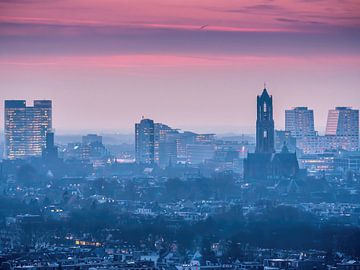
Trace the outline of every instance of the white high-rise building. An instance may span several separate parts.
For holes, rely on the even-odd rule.
[[[335,109],[329,110],[326,129],[326,133],[325,135],[330,137],[334,136],[338,137],[337,141],[339,142],[338,148],[347,149],[345,150],[353,151],[358,150],[359,144],[359,111],[353,109],[349,107],[336,107]]]
[[[308,109],[308,107],[296,107],[288,111],[287,109],[285,112],[285,130],[291,132],[291,136],[295,137],[296,138],[302,138],[308,136],[315,136],[316,134],[314,127],[314,115],[313,110]]]

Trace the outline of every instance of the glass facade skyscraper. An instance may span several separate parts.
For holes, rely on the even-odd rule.
[[[5,133],[5,158],[11,159],[24,158],[35,156],[41,156],[43,149],[46,144],[46,134],[52,130],[52,101],[48,100],[35,100],[33,106],[26,106],[26,100],[5,100],[5,128],[4,126]]]

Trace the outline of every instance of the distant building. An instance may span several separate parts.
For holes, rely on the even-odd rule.
[[[276,130],[275,133],[275,149],[277,152],[281,151],[285,144],[290,152],[295,152],[296,150],[296,144],[297,140],[292,134],[290,131],[278,130]]]
[[[296,107],[292,109],[285,111],[285,131],[290,133],[292,137],[296,138],[296,144],[297,148],[301,150],[304,153],[310,153],[316,144],[317,140],[317,133],[314,127],[314,114],[313,110],[308,109],[308,107]]]
[[[152,120],[148,119],[142,119],[141,122],[135,125],[135,141],[136,163],[143,164],[156,165],[163,168],[181,163],[182,164],[199,164],[208,159],[213,158],[215,151],[215,134],[199,134],[187,131],[181,133],[178,129],[174,129],[167,125],[162,123],[156,123]]]
[[[179,134],[177,138],[176,144],[177,148],[177,157],[178,161],[182,163],[186,163],[187,161],[187,145],[190,144],[195,144],[195,142],[197,134],[192,132],[186,131],[184,132]]]
[[[257,113],[256,136],[256,148],[255,153],[249,153],[247,157],[244,161],[244,179],[249,180],[266,181],[270,179],[278,180],[296,178],[299,171],[299,167],[296,155],[295,153],[290,153],[285,143],[280,153],[275,153],[273,109],[272,96],[269,95],[266,89],[264,89],[261,95],[257,97]]]
[[[102,138],[103,137],[96,134],[89,134],[82,137],[82,143],[85,144],[89,145],[95,143],[103,144],[101,143],[103,143]]]
[[[111,159],[111,156],[109,152],[106,148],[103,143],[102,136],[101,136],[94,134],[89,134],[87,135],[82,137],[82,143],[80,147],[81,151],[81,158],[84,160],[89,160],[90,162],[95,168],[104,166],[109,159]]]
[[[200,164],[204,162],[205,162],[205,160],[213,158],[215,153],[215,146],[212,144],[202,144],[196,143],[198,144],[188,144],[186,147],[187,159],[187,163],[190,164]]]
[[[313,114],[312,110],[308,110],[307,107],[299,107],[292,110],[286,110],[286,129],[297,137],[297,148],[301,150],[303,154],[320,154],[332,150],[336,150],[357,151],[359,148],[359,111],[346,107],[337,107],[333,110],[329,110],[325,136],[319,136],[313,127]]]
[[[148,119],[144,119],[138,124],[136,124],[136,134],[135,138],[136,150],[136,159],[137,163],[148,164],[155,164],[161,167],[165,167],[172,163],[177,163],[177,153],[176,144],[177,136],[179,132],[175,129],[173,129],[167,125],[160,123],[154,123],[153,120]]]
[[[347,149],[345,150],[354,151],[358,150],[359,144],[359,111],[348,107],[337,107],[333,110],[329,110],[326,129],[326,136],[336,136],[341,138],[341,142],[338,148]]]
[[[285,130],[291,132],[291,135],[296,138],[302,138],[306,136],[315,136],[316,134],[314,127],[314,115],[313,110],[308,109],[308,107],[296,107],[288,111],[287,109],[285,112]]]
[[[176,164],[177,160],[177,155],[176,142],[177,136],[179,132],[175,129],[173,129],[165,124],[159,123],[154,123],[154,159],[155,163],[161,167],[165,167],[172,163]]]
[[[104,166],[114,158],[110,154],[110,153],[105,146],[102,141],[102,136],[94,134],[89,134],[82,137],[82,142],[70,143],[67,146],[64,152],[63,151],[63,156],[65,160],[79,160],[79,161],[91,164],[95,168],[99,168]]]
[[[59,147],[55,146],[54,133],[52,132],[48,132],[46,136],[46,145],[44,149],[43,150],[42,155],[45,160],[50,161],[56,160],[58,157],[58,148]]]
[[[25,158],[35,156],[41,156],[43,148],[46,146],[46,134],[52,130],[52,102],[49,100],[35,100],[33,106],[26,106],[26,100],[6,100],[5,103],[5,157],[9,159]]]
[[[327,153],[317,154],[310,154],[304,155],[299,158],[300,167],[306,170],[309,176],[328,176],[332,175],[332,176],[336,175],[341,176],[343,172],[338,170],[342,170],[343,165],[342,167],[338,162],[339,159],[336,158],[336,153],[332,152]]]
[[[155,161],[155,130],[154,121],[149,119],[145,119],[143,118],[140,122],[135,124],[135,158],[137,163],[142,164],[148,164],[153,165]]]
[[[242,172],[243,164],[242,160],[240,158],[240,153],[245,150],[244,146],[243,146],[237,142],[226,142],[221,140],[216,142],[215,151],[212,158],[206,161],[206,165],[211,168],[216,172],[229,171],[240,173]]]
[[[299,158],[300,167],[307,170],[308,175],[320,177],[324,176],[340,177],[347,178],[349,173],[352,173],[358,175],[360,174],[360,152],[350,151],[329,151],[324,153],[312,154],[306,154]]]

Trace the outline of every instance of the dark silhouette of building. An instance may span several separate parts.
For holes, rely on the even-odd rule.
[[[89,144],[94,144],[96,143],[101,144],[103,143],[103,139],[102,136],[100,136],[96,134],[88,134],[82,137],[82,144],[91,145]]]
[[[54,137],[54,133],[52,132],[48,132],[46,135],[46,145],[42,153],[43,158],[48,161],[56,160],[58,157],[58,148],[59,147],[55,146]]]
[[[273,105],[272,96],[269,95],[266,89],[264,89],[261,95],[257,97],[257,110],[256,133],[256,153],[271,153],[275,152],[274,145],[274,130],[273,109]]]
[[[284,144],[285,144],[289,151],[292,152],[296,152],[296,141],[297,143],[296,137],[292,136],[292,134],[290,131],[282,130],[275,130],[275,151],[280,152],[283,148]]]
[[[266,89],[264,89],[261,95],[257,97],[257,110],[256,133],[256,148],[255,153],[249,153],[247,157],[244,161],[244,178],[247,180],[251,180],[266,181],[270,179],[276,180],[296,178],[299,171],[299,167],[296,155],[295,153],[290,153],[285,144],[281,152],[275,154],[274,139],[273,101],[272,98],[268,93]],[[271,183],[275,185],[275,181]]]
[[[295,153],[293,153],[289,152],[288,148],[285,143],[281,151],[281,152],[274,154],[271,161],[271,177],[274,179],[280,179],[293,178],[297,176],[299,172],[299,167],[297,157]]]

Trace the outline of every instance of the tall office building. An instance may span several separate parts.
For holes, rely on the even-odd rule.
[[[292,136],[296,138],[302,138],[308,136],[315,136],[316,134],[314,127],[314,115],[313,110],[310,110],[306,107],[296,107],[288,111],[287,109],[285,112],[285,130],[291,132],[291,136]]]
[[[264,89],[261,95],[257,97],[257,110],[256,133],[256,152],[261,153],[272,153],[275,151],[274,146],[274,128],[273,111],[273,107],[272,96],[269,95],[266,89]]]
[[[358,150],[359,142],[359,111],[353,109],[349,107],[337,107],[333,110],[329,110],[326,129],[326,133],[325,135],[330,137],[333,136],[340,138],[341,145],[338,147],[344,149],[353,151]]]
[[[42,151],[46,144],[46,139],[47,133],[51,131],[52,127],[52,102],[49,100],[35,100],[33,106],[26,106],[26,100],[5,100],[5,128],[4,126],[5,133],[5,157],[10,159],[23,158],[34,156],[41,156]]]
[[[155,160],[155,130],[154,121],[149,119],[145,119],[143,118],[140,122],[135,124],[135,154],[136,162],[142,164],[154,164]]]
[[[333,110],[329,110],[326,129],[326,135],[349,136],[359,136],[359,111],[348,107],[337,107]]]
[[[160,123],[154,123],[154,132],[155,136],[154,143],[155,152],[154,155],[155,163],[161,167],[164,168],[172,164],[177,164],[177,140],[179,133],[179,131],[170,127],[167,125]]]

